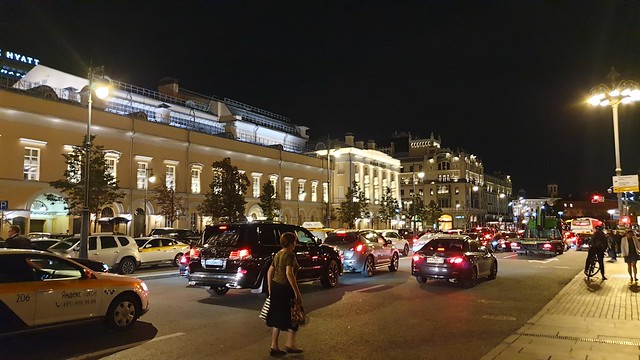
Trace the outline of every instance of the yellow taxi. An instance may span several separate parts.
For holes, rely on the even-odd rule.
[[[113,274],[95,272],[72,260],[45,251],[16,249],[0,249],[0,333],[7,333],[63,323],[99,319],[103,319],[106,325],[117,330],[124,330],[133,326],[140,316],[149,310],[149,292],[145,283],[137,278]]]
[[[184,254],[189,252],[190,248],[188,244],[182,243],[172,238],[151,236],[153,237],[145,237],[135,238],[135,241],[138,247],[140,256],[141,266],[152,265],[158,265],[164,263],[170,264],[176,267],[180,265],[180,259]]]

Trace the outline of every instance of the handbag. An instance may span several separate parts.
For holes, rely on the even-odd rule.
[[[265,300],[259,315],[259,318],[265,321],[266,321],[268,313],[269,313],[270,305],[270,296],[268,296]]]
[[[293,325],[304,325],[306,322],[306,317],[303,306],[299,304],[296,302],[294,302],[291,308],[291,321]]]

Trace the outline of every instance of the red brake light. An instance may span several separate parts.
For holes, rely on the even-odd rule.
[[[443,247],[439,247],[438,246],[437,251],[445,251],[445,248]]]
[[[231,260],[241,260],[248,259],[251,257],[251,253],[249,249],[241,249],[239,250],[231,251],[229,258]]]
[[[191,248],[190,251],[190,257],[193,258],[200,258],[200,250],[197,248]]]
[[[518,243],[514,242],[511,242],[510,246],[515,248],[516,247],[518,246]]]
[[[552,245],[549,243],[545,243],[543,246],[544,249],[548,249],[547,250],[552,248]]]
[[[219,229],[222,230],[227,230],[228,228],[228,226],[224,225],[219,226]]]
[[[414,262],[415,261],[419,261],[421,259],[421,255],[419,254],[414,254],[412,258]]]
[[[463,262],[464,260],[464,258],[460,256],[456,256],[458,257],[447,258],[447,262],[451,264],[459,264]]]
[[[486,238],[484,239],[490,239],[491,237],[491,235],[490,234],[486,234],[484,237]]]
[[[188,256],[182,255],[180,259],[180,264],[184,264],[183,265],[188,263],[189,261],[187,257]]]
[[[357,252],[362,252],[364,247],[364,244],[360,243],[356,245],[355,250]]]

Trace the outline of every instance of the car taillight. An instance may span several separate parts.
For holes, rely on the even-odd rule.
[[[418,260],[422,259],[422,255],[420,254],[414,254],[412,258],[414,262],[415,261],[420,261]]]
[[[457,256],[455,257],[451,257],[446,259],[447,262],[451,264],[459,264],[463,262],[464,260],[465,259],[461,256]]]
[[[518,244],[515,242],[511,242],[510,246],[516,248],[514,247],[518,247]]]
[[[190,258],[200,258],[200,249],[196,248],[191,248],[190,251]]]
[[[239,260],[250,259],[251,257],[251,253],[249,249],[242,249],[238,250],[235,250],[230,252],[229,259],[232,260]]]
[[[545,243],[543,246],[544,249],[546,250],[550,250],[552,247],[553,246],[549,243]]]
[[[184,265],[189,263],[189,259],[187,256],[183,255],[182,255],[180,259],[180,264]]]
[[[354,248],[355,251],[358,252],[363,252],[364,246],[364,244],[360,243],[358,243]]]
[[[486,239],[490,239],[492,236],[489,234],[485,234],[487,235],[484,235],[485,240]]]

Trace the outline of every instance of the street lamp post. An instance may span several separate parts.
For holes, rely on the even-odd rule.
[[[414,170],[412,174],[413,190],[413,197],[412,201],[413,205],[412,218],[412,225],[413,235],[416,236],[417,232],[416,224],[417,208],[418,202],[417,200],[418,196],[416,190],[416,175],[417,175],[420,180],[421,184],[422,182],[423,177],[424,179],[425,174],[424,172],[420,172],[416,174]]]
[[[84,198],[81,221],[80,252],[79,254],[80,258],[88,258],[88,237],[90,230],[90,203],[89,199],[90,189],[90,175],[91,149],[92,145],[91,140],[92,106],[92,94],[95,89],[96,95],[99,99],[105,99],[109,93],[108,87],[104,86],[95,86],[93,79],[96,72],[105,70],[101,67],[91,68],[90,66],[88,73],[88,111],[87,132],[85,140],[85,157],[84,155],[85,167],[83,172],[84,180]]]
[[[590,91],[591,96],[588,101],[592,106],[611,106],[613,118],[614,145],[615,157],[615,170],[616,176],[622,176],[622,171],[620,161],[619,136],[618,117],[618,105],[640,101],[640,86],[636,81],[622,80],[616,86],[616,79],[619,75],[612,67],[608,77],[611,79],[612,87],[610,88],[603,84],[600,84],[592,88]],[[617,197],[619,216],[623,216],[622,193],[617,191]]]
[[[146,169],[145,174],[145,181],[144,188],[145,192],[144,201],[144,232],[143,236],[146,236],[147,232],[147,225],[148,211],[147,207],[148,199],[148,191],[149,183],[154,183],[156,179],[155,175],[153,173],[153,169]]]

